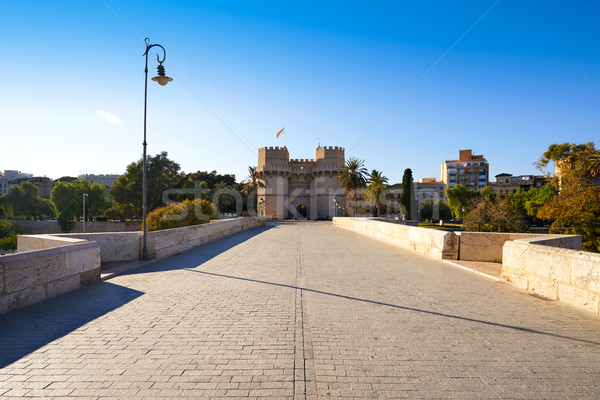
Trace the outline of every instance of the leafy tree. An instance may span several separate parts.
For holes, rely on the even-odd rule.
[[[40,197],[38,188],[31,182],[23,181],[20,186],[12,189],[8,194],[4,196],[2,201],[6,214],[15,217],[21,217],[37,219],[40,216],[53,216],[52,208],[48,199],[44,199]]]
[[[182,174],[179,175],[178,182],[176,183],[176,187],[183,187],[184,183],[189,180],[193,182],[203,181],[206,182],[208,188],[212,188],[218,183],[224,184],[227,186],[233,187],[236,184],[235,175],[231,174],[219,174],[214,170],[210,172],[202,171],[198,171],[194,173]]]
[[[400,204],[404,207],[406,219],[413,219],[413,217],[416,217],[416,208],[413,207],[414,199],[414,192],[412,172],[411,168],[407,168],[404,172],[402,180],[402,192],[400,196]]]
[[[265,188],[265,183],[268,181],[261,179],[259,174],[256,170],[256,167],[248,166],[249,175],[243,183],[244,190],[248,196],[253,195],[254,197],[254,213],[256,213],[258,209],[258,197],[255,192],[260,188]]]
[[[128,165],[125,174],[121,175],[112,185],[109,193],[113,198],[115,203],[109,214],[114,215],[120,213],[125,214],[125,210],[133,210],[132,215],[126,217],[138,216],[142,216],[143,194],[143,159]],[[163,152],[154,156],[148,156],[147,161],[147,209],[152,210],[162,205],[162,194],[166,189],[177,187],[176,185],[181,178],[178,174],[180,167],[176,162],[169,160],[167,152]]]
[[[23,227],[4,220],[0,220],[0,250],[13,250],[17,248],[17,235],[23,232]]]
[[[148,214],[147,219],[147,227],[149,231],[153,231],[202,224],[208,222],[215,217],[216,209],[213,204],[205,200],[196,199],[194,200],[184,200],[183,202],[171,204],[167,206],[158,208]]]
[[[380,171],[373,169],[369,175],[366,180],[367,185],[364,192],[366,201],[371,205],[375,205],[376,209],[376,216],[380,216],[381,207],[383,203],[387,201],[389,194],[388,178],[382,175]]]
[[[350,157],[346,162],[344,168],[340,169],[338,175],[338,179],[340,182],[340,187],[346,190],[346,199],[348,192],[352,191],[353,195],[354,203],[353,216],[356,216],[357,203],[356,202],[356,194],[357,189],[362,188],[366,186],[366,180],[367,170],[364,166],[364,161],[354,157]]]
[[[450,220],[452,217],[452,213],[450,207],[444,202],[438,199],[426,199],[422,201],[420,209],[420,215],[422,220]]]
[[[547,184],[540,188],[534,188],[527,191],[520,189],[516,192],[507,196],[513,206],[521,215],[526,216],[530,219],[536,219],[538,210],[547,202],[555,196],[557,192],[552,185]]]
[[[463,184],[459,184],[451,188],[446,188],[446,195],[448,202],[453,214],[456,219],[463,219],[463,210],[469,208],[471,201],[480,196],[479,192],[472,190],[468,190]]]
[[[63,232],[67,232],[71,230],[73,220],[83,215],[83,194],[87,193],[86,204],[86,219],[90,219],[95,215],[103,215],[109,205],[109,201],[105,194],[105,186],[98,183],[93,183],[83,180],[77,180],[69,183],[59,182],[55,185],[51,193],[51,201],[55,209],[57,216],[57,220]]]
[[[549,232],[582,235],[583,251],[600,252],[600,187],[592,185],[592,179],[582,170],[572,170],[566,172],[563,176],[561,191],[541,208],[538,212],[538,217],[544,219],[554,219]]]
[[[543,153],[539,160],[535,164],[540,171],[545,172],[547,165],[551,162],[559,162],[570,169],[577,166],[588,158],[591,153],[595,152],[595,147],[593,142],[587,142],[589,143],[581,144],[570,143],[554,144],[550,145],[547,151]]]
[[[494,203],[496,200],[496,195],[494,191],[491,186],[486,186],[479,190],[479,192],[480,196]]]
[[[467,231],[490,232],[529,232],[529,227],[521,220],[522,216],[519,213],[506,198],[501,198],[495,203],[488,198],[482,197],[474,202],[475,206],[468,211],[464,217],[464,226]]]

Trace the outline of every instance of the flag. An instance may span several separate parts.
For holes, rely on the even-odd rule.
[[[276,138],[277,138],[279,137],[282,132],[283,134],[283,132],[285,128],[283,128],[276,134]]]

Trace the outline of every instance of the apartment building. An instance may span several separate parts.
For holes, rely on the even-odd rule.
[[[459,151],[459,158],[455,160],[447,160],[442,163],[441,170],[442,181],[447,187],[451,188],[459,184],[465,185],[468,189],[478,190],[488,185],[489,181],[489,164],[483,155],[474,155],[471,149]]]

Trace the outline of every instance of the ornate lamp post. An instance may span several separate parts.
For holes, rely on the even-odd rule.
[[[147,233],[146,220],[147,214],[146,189],[146,178],[147,162],[146,149],[147,145],[146,138],[146,125],[147,103],[147,88],[148,66],[148,54],[151,48],[158,47],[163,51],[162,61],[157,53],[157,60],[159,64],[157,68],[158,75],[151,79],[163,86],[174,79],[165,75],[165,70],[163,63],[166,58],[166,51],[162,45],[156,44],[151,44],[149,38],[145,38],[146,50],[144,54],[145,58],[145,86],[144,109],[144,129],[143,152],[143,208],[142,212],[143,224],[143,238],[142,259],[148,259],[147,242]]]

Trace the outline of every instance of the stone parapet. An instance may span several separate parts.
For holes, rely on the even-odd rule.
[[[595,313],[600,315],[600,254],[585,252],[563,247],[573,246],[573,240],[568,236],[562,237],[549,237],[545,239],[534,238],[513,240],[505,243],[503,249],[502,276],[503,280],[530,293],[554,300],[559,300],[585,310]],[[579,236],[579,249],[582,240]]]
[[[92,282],[100,279],[100,250],[97,243],[67,238],[59,238],[43,235],[32,236],[24,247],[30,250],[0,257],[0,314],[18,308],[70,291]],[[32,250],[37,244],[39,250]],[[23,239],[19,243],[24,244]]]
[[[555,247],[570,248],[570,249],[581,250],[581,237],[577,235],[556,235],[521,233],[506,233],[484,232],[455,232],[460,238],[460,250],[459,259],[465,261],[502,262],[503,246],[508,241],[523,239],[530,239],[545,240],[546,245],[551,245]],[[547,241],[553,238],[552,242]]]
[[[333,218],[333,225],[343,228],[351,230],[376,239],[440,260],[444,259],[455,260],[458,258],[458,238],[452,232],[448,232],[431,229],[421,228],[364,218],[342,217]]]
[[[266,218],[249,217],[251,218],[239,218],[227,220],[212,221],[211,223],[180,228],[151,232],[148,233],[148,253],[150,258],[160,259],[204,244],[233,234],[239,232],[260,226],[264,226],[266,222]]]

